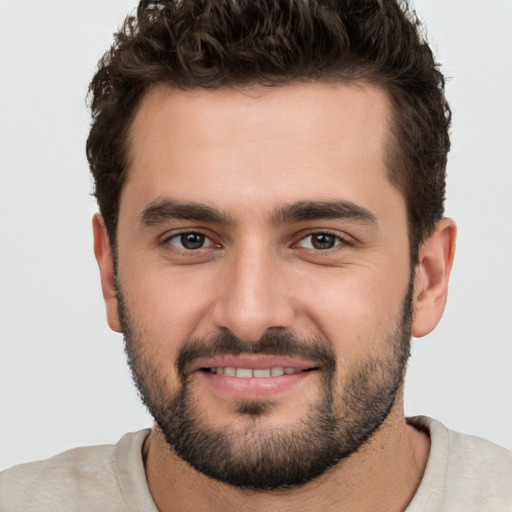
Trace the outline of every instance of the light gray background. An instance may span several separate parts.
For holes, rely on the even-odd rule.
[[[136,396],[124,359],[121,337],[110,332],[105,321],[97,268],[93,257],[90,219],[95,209],[84,151],[89,120],[83,97],[96,64],[125,14],[135,6],[135,0],[0,0],[0,469],[14,464],[46,457],[74,446],[115,442],[124,432],[150,426],[150,419]],[[448,77],[447,93],[454,111],[453,150],[450,156],[447,213],[459,222],[459,243],[446,316],[434,334],[415,342],[407,381],[406,413],[433,415],[452,428],[486,437],[511,449],[512,401],[512,304],[511,235],[512,215],[511,98],[512,2],[508,0],[415,0],[418,13],[427,22],[429,38]]]

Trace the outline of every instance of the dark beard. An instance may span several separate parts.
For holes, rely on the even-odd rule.
[[[168,388],[162,375],[160,363],[147,358],[137,325],[129,315],[120,288],[118,295],[120,316],[125,339],[125,348],[132,374],[140,395],[172,450],[183,460],[204,475],[238,488],[253,490],[271,490],[296,486],[309,482],[354,453],[380,428],[389,414],[404,380],[406,367],[410,351],[410,330],[412,311],[412,281],[403,303],[401,318],[393,332],[384,337],[380,344],[387,356],[369,358],[357,368],[352,369],[348,383],[340,392],[336,392],[337,364],[335,354],[327,344],[318,340],[302,340],[290,333],[269,331],[257,342],[245,343],[228,333],[211,340],[196,339],[185,342],[178,353],[176,367],[180,380],[180,387],[173,394]],[[201,411],[196,410],[187,369],[197,357],[211,357],[216,355],[258,353],[302,357],[316,362],[323,386],[321,398],[313,404],[305,417],[292,428],[262,427],[258,419],[270,415],[273,407],[272,400],[244,402],[237,403],[237,413],[251,417],[243,431],[235,432],[209,427],[202,419]]]

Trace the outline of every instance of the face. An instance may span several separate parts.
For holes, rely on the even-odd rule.
[[[405,201],[388,179],[386,165],[389,107],[385,93],[369,86],[301,84],[267,89],[256,86],[245,90],[175,91],[162,86],[149,92],[138,110],[130,134],[131,166],[121,194],[118,230],[118,304],[111,303],[111,325],[124,331],[130,366],[143,397],[172,450],[192,466],[206,474],[237,487],[266,489],[301,484],[319,475],[367,443],[397,405],[409,348],[412,291]]]

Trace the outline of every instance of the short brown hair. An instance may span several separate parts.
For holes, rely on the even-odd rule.
[[[392,141],[388,148],[389,179],[404,195],[408,207],[411,253],[414,259],[419,244],[431,234],[444,211],[445,171],[449,142],[450,110],[444,95],[444,79],[422,34],[420,22],[403,0],[141,0],[135,15],[128,17],[110,49],[100,61],[99,68],[90,85],[90,103],[93,121],[87,144],[87,155],[95,184],[95,195],[106,224],[111,244],[115,246],[120,191],[128,165],[128,133],[137,107],[148,88],[157,83],[165,83],[180,89],[203,88],[213,89],[233,85],[257,84],[276,86],[299,81],[363,81],[381,86],[388,94],[393,108]]]

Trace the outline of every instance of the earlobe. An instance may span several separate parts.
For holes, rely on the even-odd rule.
[[[454,258],[456,239],[456,226],[453,220],[448,218],[443,218],[437,224],[435,233],[419,247],[419,261],[416,267],[414,287],[414,302],[413,317],[411,329],[413,337],[421,337],[430,333],[437,325],[441,319],[446,305],[449,278]]]
[[[94,251],[100,273],[102,291],[105,303],[108,323],[111,329],[117,332],[122,332],[118,311],[117,291],[115,279],[113,260],[108,237],[104,221],[101,215],[98,212],[93,218]]]

